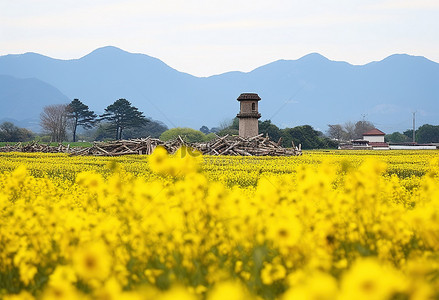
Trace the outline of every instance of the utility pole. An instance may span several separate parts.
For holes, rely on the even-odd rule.
[[[415,116],[416,112],[413,112],[413,135],[412,133],[413,137],[413,143],[415,143]]]

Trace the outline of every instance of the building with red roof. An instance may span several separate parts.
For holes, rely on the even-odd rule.
[[[340,145],[339,149],[343,149],[372,150],[370,149],[377,150],[388,150],[390,145],[384,141],[385,133],[378,129],[375,128],[364,133],[362,139],[353,140],[348,144]]]
[[[378,129],[374,128],[374,129],[368,131],[364,133],[363,134],[363,140],[368,141],[368,145],[372,147],[372,149],[381,150],[385,150],[389,149],[389,145],[385,142],[384,137],[385,137],[385,133]]]
[[[374,129],[368,131],[364,133],[363,134],[363,140],[367,140],[370,142],[380,142],[384,143],[384,139],[385,133],[378,129],[374,128]]]

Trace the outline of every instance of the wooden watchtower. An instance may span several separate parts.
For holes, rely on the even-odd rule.
[[[255,93],[242,93],[237,99],[240,103],[240,112],[236,115],[239,119],[239,137],[252,137],[258,135],[258,119],[262,116],[258,111],[258,102],[262,99]]]

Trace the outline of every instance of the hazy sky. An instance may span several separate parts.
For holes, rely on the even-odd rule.
[[[261,65],[280,59],[296,59],[311,52],[317,52],[333,60],[343,60],[357,65],[382,59],[391,54],[402,53],[424,56],[439,63],[439,0],[316,0],[312,1],[284,0],[186,0],[182,1],[170,0],[0,0],[0,55],[36,52],[56,58],[67,59],[82,57],[96,48],[109,45],[116,46],[130,52],[144,53],[159,58],[172,67],[197,76],[206,76],[235,70],[249,71]]]

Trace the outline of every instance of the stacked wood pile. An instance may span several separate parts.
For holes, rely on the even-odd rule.
[[[30,142],[32,143],[26,144],[19,143],[12,145],[8,145],[1,147],[0,148],[0,152],[26,152],[30,153],[31,152],[54,153],[69,153],[75,149],[76,148],[70,148],[70,145],[65,146],[67,145],[60,144],[56,146],[53,146],[39,143],[35,142]]]
[[[281,139],[277,142],[271,141],[268,136],[265,137],[261,134],[252,138],[234,137],[229,137],[228,135],[216,139],[207,143],[200,143],[192,144],[191,146],[206,155],[222,155],[245,156],[297,156],[302,154],[301,145],[296,148],[293,142],[292,148],[288,149],[281,146]]]
[[[92,145],[92,147],[82,149],[82,150],[73,152],[70,154],[75,155],[84,155],[107,156],[117,156],[135,154],[141,155],[144,154],[151,154],[157,146],[161,145],[165,147],[169,153],[174,153],[179,148],[183,145],[185,145],[185,143],[181,137],[167,142],[164,142],[160,140],[155,138],[147,137],[148,138],[143,138],[127,140],[122,140],[106,142],[97,142]]]
[[[281,139],[277,143],[262,135],[249,138],[224,136],[205,143],[186,143],[181,137],[165,142],[158,139],[149,137],[140,139],[122,140],[106,142],[96,142],[90,147],[72,147],[61,144],[57,146],[53,146],[36,143],[9,145],[0,148],[0,152],[32,152],[55,153],[68,153],[72,155],[114,156],[136,154],[140,155],[145,154],[151,154],[157,146],[162,145],[170,154],[174,153],[183,145],[197,150],[206,155],[223,155],[246,156],[295,156],[302,155],[301,146],[297,147],[293,144],[293,147],[288,149],[280,146]]]

